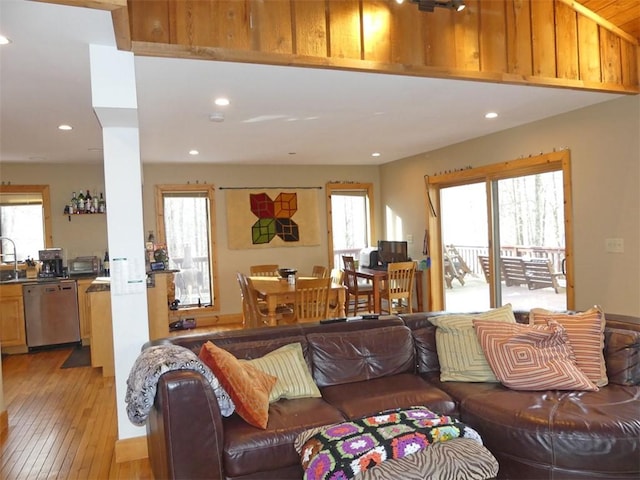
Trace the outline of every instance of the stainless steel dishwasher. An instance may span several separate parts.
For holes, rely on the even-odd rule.
[[[80,343],[80,332],[76,282],[72,280],[54,280],[35,283],[30,283],[23,285],[23,291],[27,344],[29,348],[68,343]]]

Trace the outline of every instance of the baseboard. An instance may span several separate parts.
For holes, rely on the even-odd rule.
[[[140,436],[116,441],[115,446],[115,457],[116,463],[120,463],[143,459],[148,457],[147,436]]]
[[[0,412],[0,432],[3,432],[8,429],[8,410],[4,410]]]

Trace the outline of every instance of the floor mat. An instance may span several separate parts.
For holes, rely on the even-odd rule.
[[[87,367],[91,367],[91,361],[90,346],[84,346],[80,348],[74,348],[70,354],[61,367],[63,369],[70,368]]]

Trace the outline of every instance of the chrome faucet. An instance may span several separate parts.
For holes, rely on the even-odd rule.
[[[13,245],[14,267],[14,279],[18,278],[17,254],[16,246],[14,241],[10,238],[5,236],[0,236],[0,241],[4,240],[8,240]],[[4,252],[0,255],[3,257],[7,255]]]

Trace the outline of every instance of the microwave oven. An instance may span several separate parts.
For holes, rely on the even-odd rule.
[[[96,256],[83,256],[68,260],[68,275],[98,275],[100,271],[100,259]]]

